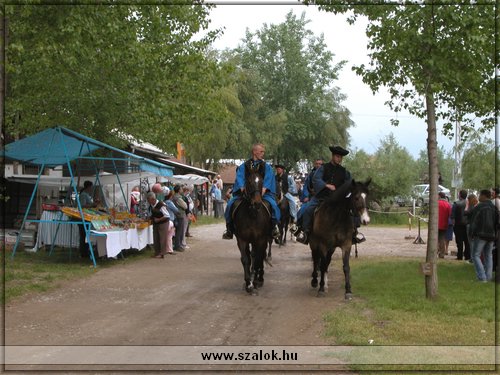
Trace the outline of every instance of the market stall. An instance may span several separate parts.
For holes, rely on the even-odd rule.
[[[54,232],[41,239],[57,244],[58,232],[62,226],[69,226],[70,238],[69,242],[72,246],[72,233],[76,224],[83,227],[86,241],[89,245],[90,257],[96,267],[92,237],[106,237],[106,242],[101,246],[109,256],[108,247],[114,253],[135,246],[140,246],[149,241],[148,229],[149,223],[142,217],[129,214],[128,207],[124,207],[125,212],[117,212],[115,208],[107,206],[104,198],[104,205],[92,210],[81,206],[79,194],[75,194],[75,202],[70,206],[61,207],[59,214],[46,214],[43,220],[27,220],[27,214],[33,202],[44,168],[53,168],[63,165],[68,169],[70,181],[69,185],[72,192],[77,192],[81,171],[86,167],[90,166],[93,170],[94,184],[97,190],[97,194],[103,195],[101,176],[102,172],[112,171],[120,188],[124,201],[127,201],[120,177],[127,173],[147,172],[159,176],[172,176],[172,168],[161,163],[123,151],[63,127],[48,129],[5,146],[5,158],[19,161],[25,164],[38,166],[39,171],[26,213],[23,219],[20,229],[21,233],[27,222],[35,222],[56,225]],[[101,152],[97,157],[93,152],[103,149],[112,155],[106,156]],[[20,234],[13,249],[13,258],[19,243]],[[139,229],[148,230],[139,236]],[[102,240],[96,240],[97,247]],[[110,239],[118,240],[117,245]],[[85,178],[89,178],[88,173]]]

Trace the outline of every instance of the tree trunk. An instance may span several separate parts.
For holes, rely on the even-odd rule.
[[[437,297],[438,291],[437,258],[438,236],[438,171],[437,148],[437,136],[435,112],[435,106],[434,97],[432,92],[427,92],[426,97],[427,121],[427,134],[428,132],[427,146],[429,165],[429,181],[430,185],[429,196],[429,211],[428,234],[426,261],[431,265],[431,274],[425,276],[426,296],[429,300]]]

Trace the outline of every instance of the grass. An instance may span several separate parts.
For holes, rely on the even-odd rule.
[[[482,284],[474,281],[474,270],[472,265],[464,262],[440,262],[438,266],[438,298],[432,302],[425,297],[424,276],[419,273],[419,261],[415,260],[387,258],[364,258],[351,263],[351,281],[356,298],[325,318],[328,324],[327,335],[336,337],[341,345],[365,345],[370,338],[380,345],[495,345],[495,283]]]
[[[325,315],[327,337],[335,338],[336,345],[368,346],[371,339],[374,346],[406,346],[410,345],[443,346],[495,346],[495,284],[491,282],[485,284],[476,282],[473,266],[465,262],[447,261],[440,262],[438,266],[438,297],[433,301],[426,299],[424,277],[419,271],[419,261],[408,259],[380,258],[364,258],[351,263],[351,281],[355,298],[332,312]],[[353,370],[418,370],[439,369],[435,366],[385,366],[371,367],[352,365]],[[443,367],[439,370],[491,370],[492,366],[474,366]],[[454,350],[445,347],[441,350]]]
[[[215,216],[204,215],[203,216],[199,216],[197,217],[197,221],[193,223],[190,224],[195,227],[197,226],[213,224],[224,223],[225,221],[224,217],[218,218],[213,217]]]
[[[134,260],[149,257],[151,252],[146,249],[142,251],[124,251],[125,258],[111,259],[104,258],[96,260],[98,267],[94,268],[90,259],[85,259],[79,258],[78,251],[73,249],[70,254],[70,249],[55,248],[53,254],[49,256],[49,252],[43,249],[35,253],[31,253],[23,251],[17,251],[13,260],[11,256],[12,252],[8,251],[4,252],[5,256],[2,256],[2,267],[5,263],[4,272],[4,284],[5,290],[0,299],[2,303],[7,303],[19,297],[35,293],[45,292],[61,286],[66,281],[80,278],[89,277],[97,272],[101,269],[125,263]]]
[[[382,211],[378,211],[370,210],[369,213],[371,221],[369,225],[387,225],[391,226],[398,225],[408,225],[408,211],[412,211],[412,207],[391,207],[391,210]],[[428,213],[423,212],[421,208],[417,208],[416,212],[416,216],[427,217]],[[412,217],[412,225],[416,227],[417,225],[417,219]],[[426,222],[421,222],[421,226],[426,226]]]

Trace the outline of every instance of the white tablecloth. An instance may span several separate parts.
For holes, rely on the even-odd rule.
[[[79,230],[77,224],[60,224],[57,233],[57,237],[55,238],[54,245],[62,247],[66,247],[79,248]],[[56,232],[58,223],[38,222],[37,239],[33,251],[37,251],[41,247],[45,245],[52,245],[53,237]],[[43,211],[40,220],[60,220],[67,221],[71,219],[59,211]]]
[[[122,250],[129,249],[135,249],[142,250],[149,244],[153,244],[153,230],[151,225],[147,228],[143,229],[130,228],[129,230],[101,232],[95,231],[91,231],[91,239],[92,243],[97,242],[97,251],[99,256],[116,257]]]

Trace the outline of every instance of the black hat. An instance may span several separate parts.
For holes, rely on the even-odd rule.
[[[330,146],[329,148],[332,153],[332,154],[336,154],[339,155],[344,156],[350,153],[348,151],[340,146]]]
[[[284,166],[281,164],[275,164],[275,168],[279,168],[286,169],[285,166]]]

